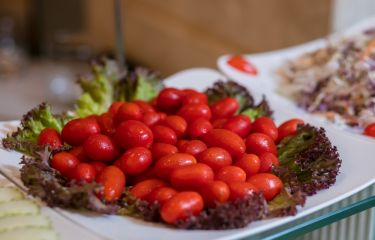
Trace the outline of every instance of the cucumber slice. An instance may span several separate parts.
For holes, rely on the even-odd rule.
[[[51,229],[37,228],[23,228],[19,229],[15,229],[11,231],[3,232],[0,233],[0,239],[9,240],[57,240],[58,238],[57,234]]]
[[[9,231],[13,230],[17,228],[22,228],[26,227],[26,228],[30,227],[47,228],[51,228],[51,224],[48,218],[45,217],[41,215],[20,215],[16,216],[11,216],[0,218],[0,233],[5,231]]]
[[[23,199],[24,197],[22,193],[17,189],[13,187],[3,187],[1,188],[0,189],[0,203],[7,202],[14,200],[16,200]]]
[[[18,215],[35,215],[39,213],[39,208],[37,204],[31,201],[26,199],[21,199],[23,200],[17,200],[9,202],[1,203],[0,206],[0,218],[7,216]]]

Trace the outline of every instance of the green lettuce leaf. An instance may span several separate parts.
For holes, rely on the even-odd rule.
[[[252,106],[248,108],[241,112],[241,114],[248,116],[252,121],[260,117],[266,116],[267,117],[271,117],[273,113],[265,97],[264,95],[260,103],[254,106]]]

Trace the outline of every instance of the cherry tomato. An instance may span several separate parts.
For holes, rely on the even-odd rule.
[[[155,112],[155,109],[151,106],[152,105],[142,100],[135,100],[133,101],[132,102],[138,105],[141,109],[143,113],[150,113]]]
[[[271,118],[265,117],[259,117],[253,122],[252,127],[252,131],[258,133],[262,133],[269,136],[273,141],[276,141],[278,137],[278,130],[275,124]]]
[[[229,184],[233,182],[245,182],[246,180],[246,175],[245,171],[240,168],[236,166],[224,166],[216,172],[216,174],[215,179],[223,181]]]
[[[177,153],[178,151],[177,147],[173,145],[165,143],[154,143],[152,146],[152,155],[154,160],[158,160],[163,157],[167,155]]]
[[[218,118],[220,119],[216,119],[212,121],[212,124],[213,128],[218,129],[223,128],[225,123],[229,120],[226,118]]]
[[[136,175],[141,173],[148,169],[152,162],[152,156],[151,151],[144,147],[136,147],[128,150],[121,156],[120,161],[121,170],[127,175]]]
[[[183,105],[193,104],[207,104],[208,102],[208,100],[207,95],[204,94],[193,90],[193,92],[187,92],[186,90],[182,90],[183,94],[184,94]]]
[[[251,121],[249,117],[244,115],[237,115],[228,119],[223,126],[224,129],[227,129],[233,132],[238,134],[241,137],[246,137],[250,131],[252,126]]]
[[[204,104],[187,104],[189,105],[185,105],[178,111],[177,115],[181,116],[183,118],[189,123],[199,118],[204,118],[208,120],[211,118],[211,111],[208,105]]]
[[[90,183],[94,180],[96,176],[96,172],[94,167],[91,165],[87,163],[80,163],[74,168],[73,173],[73,177],[77,182],[81,182]]]
[[[127,149],[135,147],[147,147],[147,148],[151,146],[153,142],[153,134],[149,127],[147,127],[144,123],[134,120],[129,120],[120,124],[116,130],[115,137],[116,143],[122,147],[122,148]]]
[[[229,198],[230,194],[230,191],[228,186],[225,182],[217,180],[214,181],[208,184],[204,185],[199,189],[199,193],[200,193],[204,200],[205,205],[208,207],[215,207],[217,203],[222,203],[226,202]]]
[[[38,137],[38,144],[41,146],[45,146],[47,145],[54,149],[61,147],[62,147],[62,141],[59,133],[53,128],[44,128],[40,133]]]
[[[156,124],[160,122],[160,114],[155,112],[147,112],[143,114],[142,121],[144,123],[148,126],[151,126]]]
[[[115,125],[114,121],[113,116],[111,113],[107,112],[102,114],[97,118],[97,121],[100,127],[102,133],[106,135],[112,136],[115,132]]]
[[[143,114],[142,110],[137,104],[130,102],[124,102],[118,110],[115,116],[115,122],[118,124],[128,120],[138,120],[138,121],[142,120]]]
[[[279,162],[278,158],[272,153],[266,152],[260,155],[260,167],[259,172],[271,172],[272,170],[272,166],[279,166]]]
[[[185,192],[180,192],[175,195],[170,199],[166,201],[161,209],[160,213],[162,218],[165,222],[170,224],[175,223],[179,220],[183,220],[192,215],[195,216],[200,214],[203,209],[204,205],[203,199],[199,193],[191,191],[187,191]]]
[[[213,130],[202,136],[203,141],[207,144],[208,147],[219,147],[223,148],[229,152],[233,158],[237,158],[241,156],[245,153],[246,147],[244,142],[242,138],[237,134],[225,129],[213,129]]]
[[[272,200],[281,190],[283,186],[283,184],[281,180],[276,176],[272,174],[268,173],[259,173],[249,178],[247,182],[252,183],[259,191],[263,192],[264,198],[268,201]]]
[[[162,112],[158,112],[160,119],[160,121],[162,121],[166,119],[167,115],[166,113]]]
[[[297,131],[298,124],[299,125],[303,125],[304,123],[304,121],[300,119],[291,119],[281,124],[278,128],[278,138],[277,142],[279,142],[284,138],[287,136],[292,135]]]
[[[241,56],[232,56],[232,57],[228,59],[227,63],[231,66],[238,70],[243,71],[241,72],[247,73],[251,75],[257,75],[258,72],[256,68],[248,61]]]
[[[55,169],[59,171],[63,176],[68,177],[72,177],[72,172],[77,165],[79,164],[79,160],[72,154],[67,152],[59,152],[54,155],[51,161],[51,166]]]
[[[175,132],[170,128],[165,126],[159,125],[154,125],[152,128],[153,135],[154,137],[154,142],[169,143],[167,144],[175,145],[177,142],[177,136]]]
[[[83,146],[76,146],[78,147],[74,147],[68,152],[70,153],[77,157],[77,159],[81,162],[85,162],[89,160],[87,156],[84,151]]]
[[[211,147],[202,152],[198,157],[198,162],[204,163],[211,167],[215,172],[225,166],[228,166],[232,164],[232,158],[230,154],[225,149],[217,147]]]
[[[257,155],[253,154],[245,154],[235,162],[235,166],[237,166],[244,170],[246,172],[246,176],[249,177],[254,175],[258,173],[260,169],[261,165],[261,161],[259,157]]]
[[[118,157],[119,155],[119,150],[117,144],[109,137],[105,135],[99,134],[89,136],[84,143],[83,148],[85,155],[89,157],[91,159],[95,161],[101,161],[106,162],[111,161]]]
[[[163,179],[169,179],[171,174],[174,169],[184,166],[196,164],[197,162],[194,156],[189,154],[183,153],[174,153],[176,154],[171,154],[163,157],[156,162],[155,167],[155,172],[157,176]]]
[[[203,185],[212,182],[214,178],[214,174],[212,169],[207,165],[202,163],[198,163],[192,165],[184,166],[174,169],[171,174],[170,178],[172,186],[179,190],[196,190]]]
[[[259,156],[260,155],[265,152],[270,152],[276,155],[277,153],[276,145],[273,141],[269,136],[262,133],[251,133],[246,139],[246,149],[248,153],[253,153]]]
[[[230,200],[235,201],[233,200],[241,199],[255,192],[258,192],[258,190],[252,183],[248,182],[231,182],[233,183],[229,183],[230,195]]]
[[[91,162],[89,163],[95,170],[96,175],[97,177],[106,166],[103,162]]]
[[[370,136],[371,137],[375,137],[375,123],[373,123],[369,125],[365,128],[364,133],[364,135]]]
[[[162,111],[167,112],[174,112],[178,110],[182,105],[183,97],[180,90],[173,88],[164,88],[159,94],[156,100],[157,108]]]
[[[110,106],[108,112],[113,116],[115,116],[119,109],[122,105],[125,102],[118,101],[117,102],[113,102]]]
[[[168,115],[162,123],[162,125],[166,126],[170,128],[176,133],[178,138],[182,138],[184,135],[186,131],[187,127],[187,123],[184,118],[181,117],[176,115],[170,115],[169,117]]]
[[[163,206],[165,202],[177,194],[177,191],[174,189],[170,187],[159,187],[151,192],[151,193],[147,195],[147,201],[151,203],[157,203],[161,206]]]
[[[235,114],[238,109],[239,109],[239,105],[238,101],[234,98],[230,97],[228,97],[219,100],[213,103],[210,108],[211,110],[212,115],[212,119],[227,118],[228,118]]]
[[[102,171],[99,175],[98,174],[97,181],[98,183],[102,184],[103,188],[103,192],[99,193],[99,196],[103,197],[105,201],[110,202],[117,200],[121,195],[124,190],[126,183],[126,178],[124,174],[118,167],[114,166],[106,166]]]
[[[180,148],[186,143],[190,141],[185,139],[181,139],[179,140],[178,140],[176,145],[178,149],[182,149]]]
[[[188,128],[188,132],[191,137],[192,138],[194,139],[199,137],[207,133],[213,129],[212,125],[209,120],[208,120],[204,118],[200,118],[191,122],[191,123]]]
[[[130,193],[134,196],[139,199],[145,200],[149,194],[153,191],[158,188],[163,187],[167,185],[166,183],[158,179],[149,179],[138,183],[135,185],[130,189]]]
[[[61,135],[63,141],[67,143],[72,146],[77,146],[82,145],[87,138],[92,135],[100,133],[100,127],[96,120],[90,119],[75,119],[70,121],[63,127]]]
[[[199,140],[192,140],[190,141],[189,141],[184,144],[179,148],[180,152],[185,153],[187,153],[192,155],[195,157],[196,157],[202,152],[207,149],[207,147],[205,143]]]

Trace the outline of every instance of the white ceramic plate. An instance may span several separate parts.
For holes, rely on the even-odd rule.
[[[342,158],[343,162],[340,175],[338,176],[336,184],[329,189],[320,192],[314,196],[308,198],[305,207],[301,208],[296,216],[292,217],[277,218],[255,222],[242,229],[214,231],[188,230],[181,230],[170,228],[160,224],[147,223],[130,217],[110,216],[102,216],[88,213],[59,210],[63,215],[96,233],[109,239],[131,239],[144,240],[148,239],[159,240],[189,240],[193,239],[208,240],[222,240],[237,239],[243,237],[250,236],[282,225],[308,215],[347,197],[353,194],[375,182],[373,171],[375,168],[375,161],[367,161],[373,156],[375,156],[375,149],[372,142],[357,138],[353,138],[342,132],[328,129],[327,133],[332,142],[337,146]],[[182,87],[188,87],[202,90],[209,86],[215,81],[220,78],[225,79],[222,75],[215,70],[200,68],[186,70],[176,74],[166,79],[167,86]],[[18,171],[20,154],[14,152],[10,152],[0,149],[0,168],[16,181],[20,181]],[[281,108],[276,110],[275,117],[278,122],[294,116],[299,115]],[[7,132],[15,128],[18,122],[4,122],[0,124],[0,139]],[[312,122],[308,115],[302,117],[308,122]],[[277,108],[277,104],[273,100],[271,103],[272,107]],[[65,231],[75,231],[67,227]]]

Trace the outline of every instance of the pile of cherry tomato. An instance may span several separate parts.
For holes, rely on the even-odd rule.
[[[298,124],[304,124],[301,119],[292,119],[277,127],[271,118],[261,117],[253,121],[248,116],[237,114],[239,103],[235,98],[228,97],[217,101],[209,105],[205,94],[190,89],[180,90],[173,88],[164,88],[152,102],[136,100],[131,102],[114,102],[106,113],[72,120],[65,125],[61,133],[48,127],[39,134],[38,143],[42,145],[49,145],[53,148],[58,148],[64,144],[72,146],[71,150],[56,153],[51,159],[50,165],[67,178],[82,184],[95,181],[103,185],[103,190],[98,196],[106,202],[112,202],[118,200],[126,187],[130,186],[130,193],[138,198],[152,203],[156,202],[161,205],[160,214],[165,222],[172,224],[191,215],[197,215],[205,208],[213,207],[217,204],[243,198],[247,195],[256,192],[262,192],[266,200],[270,201],[279,193],[283,186],[282,180],[271,173],[272,165],[279,165],[276,144],[284,137],[295,133]]]

